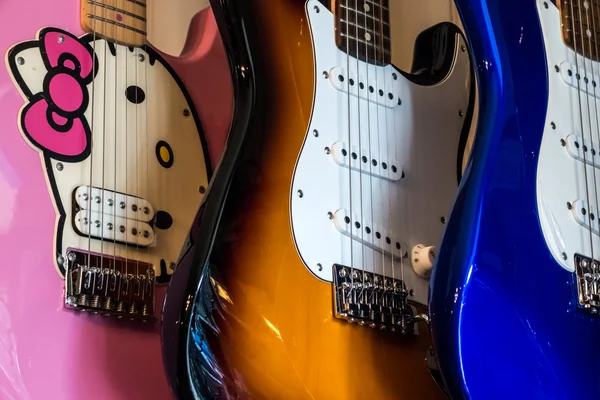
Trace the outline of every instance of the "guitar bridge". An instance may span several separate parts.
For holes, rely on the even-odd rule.
[[[577,283],[578,295],[578,305],[582,308],[590,311],[590,313],[597,314],[600,310],[600,262],[591,258],[576,253],[574,257],[575,263],[575,271]]]
[[[154,298],[155,276],[154,270],[150,264],[133,260],[70,249],[67,254],[65,306],[83,312],[89,311],[93,314],[100,314],[106,316],[115,316],[120,319],[125,318],[147,322],[153,322],[157,319],[154,314]]]
[[[403,281],[398,279],[394,279],[362,270],[336,264],[333,267],[333,278],[334,314],[337,318],[361,325],[366,325],[372,328],[389,329],[393,331],[399,330],[403,334],[415,333],[415,310],[407,302],[408,292]]]

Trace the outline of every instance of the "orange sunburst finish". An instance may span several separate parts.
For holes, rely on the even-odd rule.
[[[246,182],[234,182],[226,205],[218,240],[212,252],[210,284],[214,299],[204,334],[223,378],[221,384],[230,397],[245,399],[443,399],[442,395],[430,375],[425,363],[425,352],[429,344],[428,333],[423,325],[420,336],[403,337],[399,334],[362,327],[335,319],[332,314],[332,285],[319,280],[308,271],[296,251],[290,227],[290,190],[294,166],[306,134],[312,107],[314,80],[312,44],[305,14],[305,0],[248,0],[246,5],[253,18],[249,27],[260,41],[259,52],[253,55],[256,70],[263,76],[263,96],[257,100],[265,107],[252,128],[261,132],[251,135],[255,139],[246,146],[260,146],[260,150],[239,164]]]

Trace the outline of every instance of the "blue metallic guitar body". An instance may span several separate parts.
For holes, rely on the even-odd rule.
[[[430,293],[431,329],[437,360],[448,391],[452,398],[495,399],[600,399],[600,317],[584,311],[578,306],[576,276],[558,263],[549,249],[542,232],[536,192],[538,163],[549,103],[549,72],[543,33],[536,0],[456,0],[474,56],[480,93],[479,125],[473,149],[438,256],[431,280]],[[547,8],[556,6],[548,1]]]

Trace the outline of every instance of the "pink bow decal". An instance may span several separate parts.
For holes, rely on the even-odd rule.
[[[43,83],[43,91],[31,96],[21,115],[21,128],[30,141],[56,159],[67,161],[81,161],[90,154],[91,133],[89,125],[84,115],[89,103],[87,85],[92,81],[97,70],[97,61],[90,46],[68,32],[53,28],[43,29],[39,36],[39,49],[47,71]]]

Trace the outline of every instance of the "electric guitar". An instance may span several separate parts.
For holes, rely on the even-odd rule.
[[[161,360],[159,323],[163,295],[186,236],[204,196],[213,167],[223,149],[232,111],[232,90],[226,55],[210,8],[200,12],[200,2],[171,3],[172,12],[186,6],[185,17],[168,16],[187,26],[170,30],[163,27],[152,2],[141,0],[74,0],[38,1],[8,0],[2,2],[0,50],[7,61],[0,70],[0,205],[0,247],[5,259],[0,275],[0,398],[8,399],[166,399],[170,395]],[[160,42],[176,56],[166,54],[149,44],[150,30],[160,37]]]
[[[465,40],[455,25],[444,23],[430,28],[417,37],[412,72],[399,71],[391,63],[392,22],[388,1],[338,1],[332,6],[316,0],[276,1],[222,0],[211,2],[229,55],[236,91],[236,102],[232,129],[227,148],[170,283],[163,315],[163,354],[172,390],[181,398],[375,398],[442,398],[423,362],[428,336],[415,325],[427,300],[429,272],[456,193],[474,104],[470,62]]]
[[[477,64],[481,103],[480,124],[469,163],[438,256],[431,281],[430,302],[431,331],[440,369],[452,398],[495,399],[576,399],[600,397],[600,385],[596,377],[600,371],[599,273],[600,243],[598,223],[599,142],[599,53],[598,46],[600,2],[585,0],[539,0],[519,1],[457,0]]]

